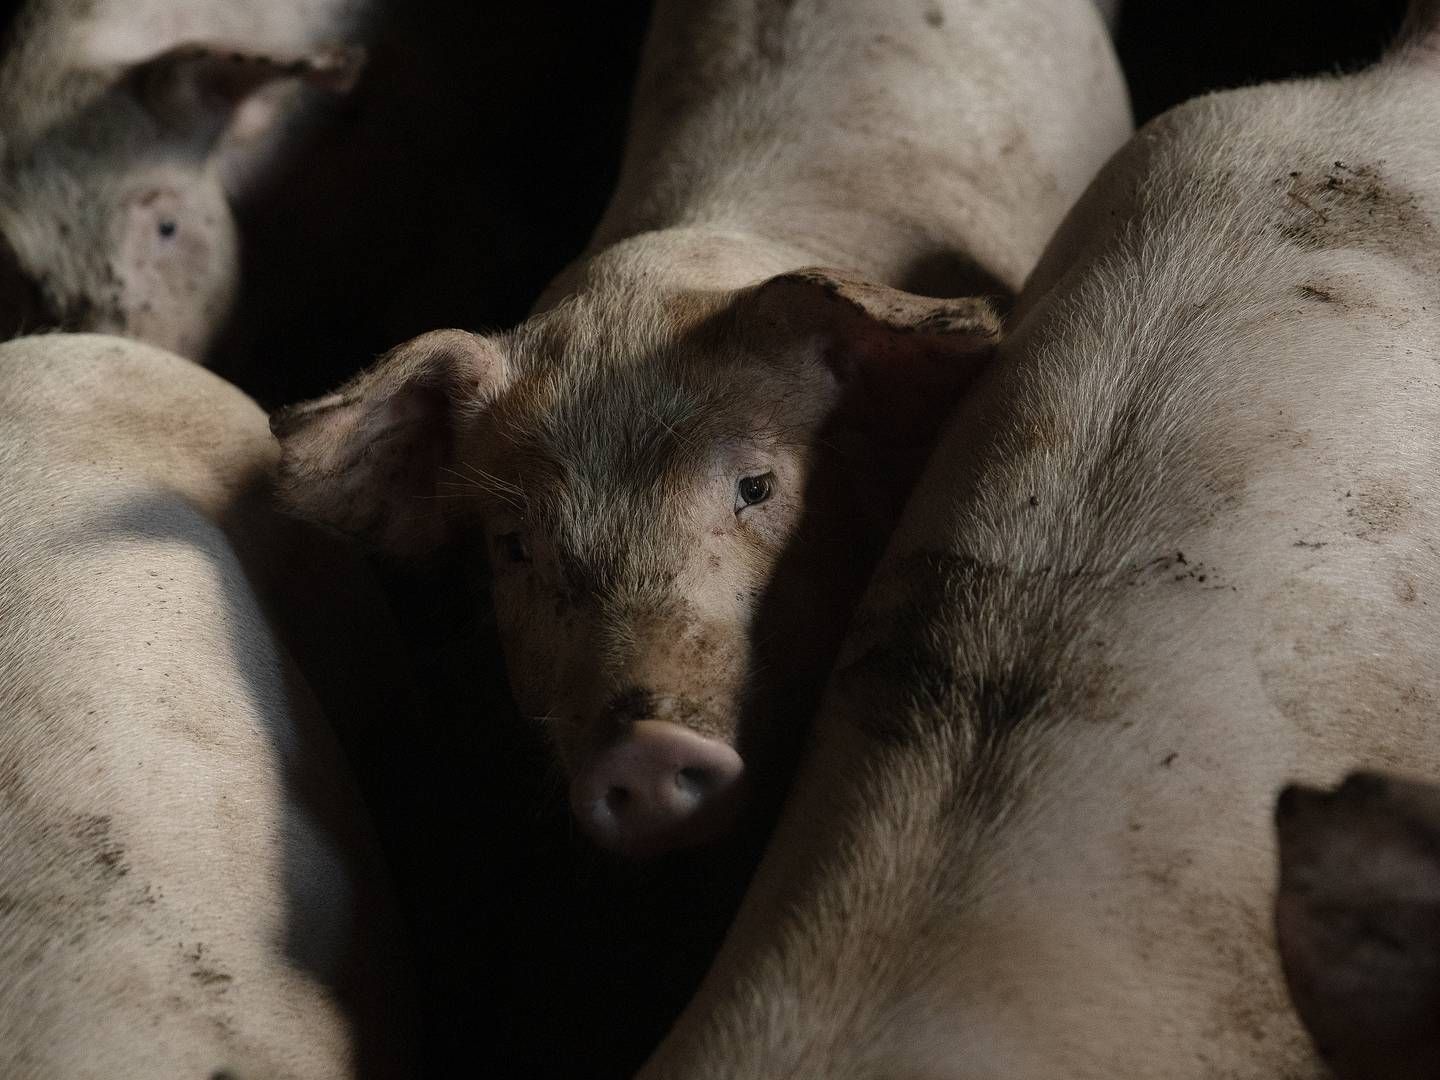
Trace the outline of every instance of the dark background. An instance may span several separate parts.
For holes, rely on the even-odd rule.
[[[582,248],[606,201],[616,171],[629,91],[649,4],[640,2],[502,4],[471,0],[391,0],[397,12],[376,43],[366,78],[320,142],[267,205],[246,210],[246,292],[220,367],[269,406],[323,392],[398,341],[438,326],[500,328],[520,321],[546,281]],[[350,733],[351,753],[394,867],[420,973],[429,1076],[605,1079],[630,1075],[682,1006],[723,930],[751,847],[635,868],[610,864],[573,839],[558,787],[532,734],[512,716],[482,596],[453,588],[464,559],[418,569],[384,568],[426,700],[383,732]],[[1373,59],[1398,25],[1404,0],[1132,0],[1122,21],[1119,43],[1139,121],[1200,92],[1280,77],[1349,68]],[[15,4],[0,0],[0,23]]]

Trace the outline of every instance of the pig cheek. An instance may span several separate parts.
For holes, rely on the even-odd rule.
[[[517,574],[509,574],[503,582],[497,581],[494,590],[496,624],[516,704],[527,716],[539,716],[547,713],[547,702],[536,692],[544,683],[537,677],[543,667],[543,635],[537,631],[535,610],[532,600],[533,592]]]
[[[759,629],[759,659],[767,669],[789,671],[783,693],[797,696],[794,706],[808,707],[828,671],[873,563],[873,540],[883,541],[883,531],[868,535],[853,520],[827,511],[832,508],[812,505],[770,567],[766,585],[755,602]]]
[[[231,310],[238,273],[237,250],[229,217],[220,210],[188,212],[188,208],[173,203],[149,204],[142,202],[132,205],[123,227],[124,233],[108,284],[113,291],[105,304],[124,333],[192,357],[202,353]]]
[[[533,573],[509,573],[505,584],[496,586],[496,619],[514,700],[524,716],[541,726],[567,770],[577,752],[580,705],[575,699],[574,661],[583,651],[579,639],[579,621],[573,609],[546,591]]]

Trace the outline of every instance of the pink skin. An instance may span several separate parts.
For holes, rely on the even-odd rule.
[[[732,826],[741,802],[744,768],[739,754],[733,748],[667,721],[645,720],[632,725],[625,737],[601,751],[578,773],[571,787],[571,804],[581,827],[599,846],[636,859],[650,857],[681,846],[704,843],[724,834]]]

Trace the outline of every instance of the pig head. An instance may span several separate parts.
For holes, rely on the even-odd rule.
[[[1280,886],[1277,904],[1277,933],[1287,979],[1297,1006],[1320,1051],[1342,1080],[1433,1080],[1440,1075],[1440,787],[1371,774],[1355,774],[1332,793],[1298,786],[1286,789],[1278,802],[1276,818],[1280,845]]]
[[[35,62],[22,51],[0,71],[0,90],[7,102],[0,110],[0,337],[53,328],[117,333],[200,359],[227,318],[237,291],[238,245],[224,173],[239,167],[221,153],[239,111],[279,83],[297,80],[338,92],[353,86],[362,57],[358,51],[338,48],[294,56],[259,55],[222,44],[196,43],[169,49],[142,62],[95,69],[81,68],[35,85]],[[258,125],[264,110],[246,114]]]
[[[790,272],[742,289],[659,294],[622,283],[574,296],[507,335],[487,337],[449,330],[428,334],[401,347],[335,395],[279,413],[272,424],[283,446],[282,494],[297,511],[414,556],[449,542],[470,542],[492,574],[495,607],[516,703],[552,740],[580,824],[602,847],[638,857],[705,842],[730,827],[745,800],[746,774],[786,768],[859,592],[940,425],[990,349],[998,324],[984,301],[923,299],[829,271]]]

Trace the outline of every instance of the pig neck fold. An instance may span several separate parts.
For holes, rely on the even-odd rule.
[[[922,481],[839,665],[806,769],[719,964],[644,1078],[715,1077],[1235,1077],[1318,1076],[1318,1065],[1285,998],[1270,922],[1273,882],[1270,804],[1285,781],[1368,765],[1440,773],[1435,551],[1440,318],[1435,231],[1440,215],[1440,145],[1432,135],[1440,75],[1391,63],[1361,76],[1237,92],[1190,105],[1138,135],[1071,216],[1036,279],[1053,291],[1036,300]]]
[[[928,295],[1014,294],[1038,257],[1049,234],[1129,122],[1112,107],[1117,98],[1103,25],[1085,5],[1045,0],[1017,13],[970,0],[913,4],[707,0],[657,5],[638,84],[620,184],[587,254],[548,291],[539,310],[601,278],[642,279],[644,289],[729,290],[803,265],[823,265]],[[1099,116],[1101,130],[1088,146],[1077,147],[1072,131]],[[1067,65],[1018,61],[1066,54]]]

